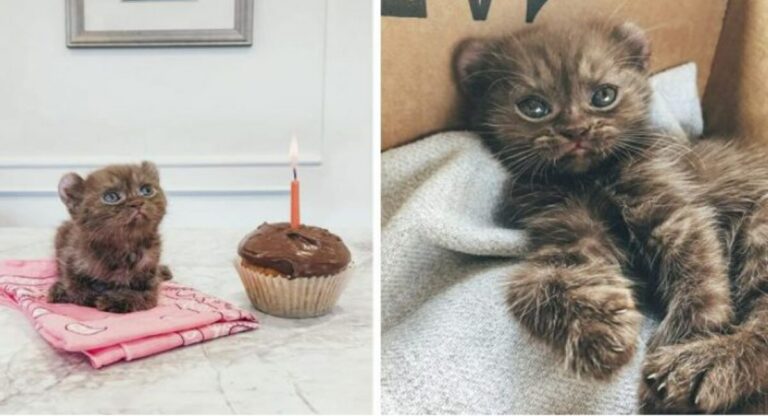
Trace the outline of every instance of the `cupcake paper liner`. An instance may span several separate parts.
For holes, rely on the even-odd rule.
[[[269,275],[243,264],[242,259],[238,258],[235,264],[248,296],[254,307],[263,312],[274,316],[292,318],[304,318],[317,317],[330,312],[337,302],[348,280],[349,274],[349,266],[337,274],[325,276],[301,277],[288,278],[282,275]]]

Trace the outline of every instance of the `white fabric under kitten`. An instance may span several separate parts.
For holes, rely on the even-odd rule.
[[[610,382],[579,380],[564,369],[556,354],[528,336],[506,311],[503,285],[516,256],[525,250],[525,232],[503,229],[493,223],[492,212],[506,175],[473,133],[448,131],[384,153],[382,163],[382,412],[391,413],[637,413],[636,396],[644,347],[642,340],[636,357]],[[655,124],[677,137],[697,137],[701,135],[703,123],[696,85],[696,66],[687,64],[656,75],[651,79],[655,94],[652,114]],[[641,338],[647,339],[656,324],[646,319]]]

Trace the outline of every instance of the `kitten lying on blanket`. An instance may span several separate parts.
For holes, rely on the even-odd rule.
[[[764,148],[746,148],[737,141],[705,140],[694,146],[680,144],[650,127],[649,43],[642,30],[631,24],[593,22],[549,27],[535,26],[504,38],[465,41],[454,56],[457,79],[468,102],[470,123],[510,175],[503,200],[497,218],[507,226],[526,228],[531,240],[530,252],[509,280],[507,297],[510,310],[525,328],[562,354],[568,367],[578,374],[605,380],[633,358],[641,316],[633,287],[646,288],[646,296],[660,304],[665,316],[647,348],[640,391],[641,409],[646,412],[691,411],[746,411],[755,413],[768,412],[768,364],[768,162]]]
[[[160,282],[171,278],[170,270],[159,263],[161,244],[158,228],[166,210],[166,199],[160,186],[158,171],[153,163],[144,162],[139,165],[113,165],[93,172],[84,179],[75,173],[64,174],[59,183],[59,195],[72,217],[58,228],[55,243],[56,255],[61,277],[50,289],[49,301],[56,303],[73,303],[86,306],[93,306],[104,311],[123,313],[153,308],[157,303]]]

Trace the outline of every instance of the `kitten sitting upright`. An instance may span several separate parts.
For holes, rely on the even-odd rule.
[[[84,179],[75,173],[68,173],[61,178],[58,189],[59,195],[72,217],[58,228],[55,247],[60,276],[49,292],[49,301],[55,303],[73,303],[85,306],[93,306],[102,311],[122,313],[150,309],[157,305],[160,282],[172,278],[168,267],[159,264],[161,245],[158,227],[166,212],[166,199],[160,186],[158,172],[154,164],[142,161],[141,165],[113,165],[93,172]]]

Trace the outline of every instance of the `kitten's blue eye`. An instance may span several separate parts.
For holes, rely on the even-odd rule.
[[[541,98],[534,96],[530,96],[523,99],[517,103],[517,108],[522,114],[524,116],[531,119],[540,119],[550,114],[551,112],[551,108],[549,104]]]
[[[155,192],[154,188],[150,185],[143,185],[139,188],[139,192],[142,196],[147,197],[154,196]]]
[[[604,108],[609,106],[614,103],[617,97],[617,87],[610,85],[600,85],[594,92],[591,99],[591,106],[598,108]]]
[[[110,205],[114,205],[120,202],[122,198],[121,197],[119,193],[114,191],[106,191],[102,196],[102,201],[106,204]]]

